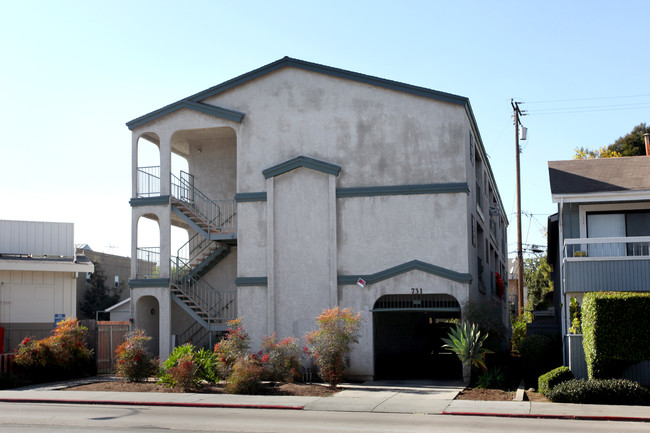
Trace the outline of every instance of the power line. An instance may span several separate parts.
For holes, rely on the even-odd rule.
[[[617,99],[635,98],[644,97],[650,97],[650,94],[642,94],[638,95],[618,96],[606,96],[589,98],[585,98],[565,99],[558,100],[526,101],[525,104],[533,104],[567,102],[587,101],[594,100]]]

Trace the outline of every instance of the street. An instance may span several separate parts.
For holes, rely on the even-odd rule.
[[[192,408],[168,407],[124,406],[2,403],[0,407],[0,432],[92,431],[97,432],[170,432],[281,432],[285,433],[324,432],[482,432],[565,432],[587,431],[591,433],[604,432],[650,432],[650,424],[646,423],[519,418],[405,414],[276,410]]]

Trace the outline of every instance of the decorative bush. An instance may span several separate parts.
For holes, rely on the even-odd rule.
[[[91,352],[85,345],[85,336],[87,328],[80,326],[76,318],[70,318],[59,323],[57,327],[52,331],[52,335],[42,340],[34,340],[30,338],[25,338],[18,347],[14,359],[14,364],[20,372],[30,379],[37,382],[56,380],[86,376],[93,371]]]
[[[548,394],[548,398],[554,402],[596,404],[635,405],[639,405],[650,404],[650,391],[637,383],[628,380],[620,379],[607,379],[601,380],[597,379],[585,381],[573,379],[556,385]]]
[[[224,379],[228,378],[235,363],[240,358],[248,356],[249,344],[249,337],[244,331],[241,325],[241,318],[227,322],[229,329],[225,337],[214,346],[214,353],[217,363],[216,368],[219,378]]]
[[[496,367],[488,370],[478,376],[478,379],[476,387],[479,388],[500,388],[504,386],[506,382],[505,374],[500,368]]]
[[[522,340],[526,337],[527,331],[527,322],[525,315],[522,314],[520,317],[511,317],[512,334],[511,343],[511,347],[516,350],[517,347]]]
[[[524,338],[520,343],[517,348],[522,358],[524,374],[524,379],[527,385],[532,386],[536,386],[539,376],[557,366],[561,364],[559,357],[555,353],[560,351],[552,339],[543,335],[531,335]]]
[[[201,381],[213,383],[218,380],[216,373],[216,359],[214,353],[203,348],[195,352],[195,348],[192,344],[188,343],[184,345],[176,347],[167,359],[162,363],[158,374],[159,378],[159,382],[168,384],[171,387],[179,387],[185,389],[194,389],[199,387]],[[183,383],[180,383],[175,376],[179,374],[187,376],[191,372],[193,377],[182,377]],[[183,361],[185,363],[183,368],[178,369]],[[187,362],[191,360],[191,365]],[[177,373],[172,373],[173,369]]]
[[[264,374],[264,369],[254,355],[246,357],[239,357],[234,363],[224,389],[227,393],[238,394],[254,394],[258,393],[263,389],[262,378]]]
[[[193,390],[199,387],[199,381],[197,373],[200,368],[194,357],[194,352],[183,355],[178,359],[176,364],[167,371],[170,378],[170,385],[175,388],[178,388],[184,392]]]
[[[485,340],[484,345],[486,348],[496,352],[505,349],[507,342],[506,338],[508,330],[501,320],[502,312],[498,306],[490,303],[480,302],[475,302],[471,301],[466,303],[463,308],[464,316],[467,322],[476,324],[481,333],[488,336]]]
[[[348,308],[341,309],[337,307],[326,310],[316,318],[318,329],[306,334],[307,344],[313,356],[321,377],[325,381],[329,383],[331,387],[335,387],[342,381],[345,367],[344,362],[345,357],[351,352],[352,345],[358,342],[359,333],[362,320],[360,313]]]
[[[454,328],[450,331],[447,338],[441,338],[445,344],[442,347],[454,352],[459,358],[463,365],[469,365],[486,369],[485,360],[485,355],[493,352],[483,346],[488,336],[487,334],[481,335],[481,332],[476,324],[471,324],[464,320],[461,324],[456,324]]]
[[[125,340],[116,350],[115,363],[117,376],[128,382],[137,382],[142,381],[156,374],[158,370],[158,362],[146,349],[146,342],[152,339],[145,335],[143,330],[137,329],[128,333]]]
[[[582,321],[583,343],[589,378],[606,378],[619,377],[626,367],[634,363],[650,359],[650,335],[647,331],[650,327],[650,294],[646,293],[616,292],[592,292],[585,295],[582,307]]]
[[[266,372],[267,379],[280,382],[291,383],[299,377],[302,364],[303,351],[295,337],[286,338],[278,342],[274,332],[272,336],[263,338],[262,349],[260,356],[260,360]]]
[[[564,382],[574,379],[574,376],[571,370],[567,367],[561,366],[550,371],[540,376],[538,380],[538,391],[548,398],[551,390],[557,385]]]

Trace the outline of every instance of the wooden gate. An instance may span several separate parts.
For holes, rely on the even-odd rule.
[[[129,331],[129,322],[111,321],[97,321],[97,345],[96,349],[97,371],[98,374],[107,374],[114,373],[114,361],[115,351],[119,345],[123,343],[126,335]]]

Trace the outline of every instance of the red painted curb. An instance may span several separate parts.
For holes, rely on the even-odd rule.
[[[1,398],[0,402],[17,403],[45,403],[68,404],[106,405],[146,406],[175,407],[190,407],[213,408],[236,408],[259,409],[292,410],[302,410],[305,406],[271,405],[238,404],[202,403],[176,402],[153,402],[131,401],[91,400],[37,399]]]
[[[613,416],[581,415],[563,415],[541,414],[510,414],[494,413],[472,412],[442,412],[442,415],[478,416],[491,417],[525,418],[552,419],[575,420],[613,421],[642,422],[650,422],[650,418],[633,417]]]

